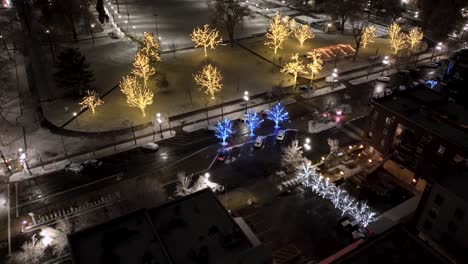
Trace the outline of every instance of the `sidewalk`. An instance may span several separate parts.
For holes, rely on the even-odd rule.
[[[136,139],[136,142],[134,141],[125,142],[117,145],[101,149],[91,152],[68,158],[58,161],[33,168],[30,169],[30,173],[26,171],[22,172],[18,172],[13,174],[9,177],[9,182],[15,182],[24,180],[36,177],[45,174],[53,172],[64,169],[66,165],[72,162],[82,162],[87,160],[98,159],[106,156],[115,154],[126,151],[133,148],[138,147],[150,142],[158,142],[162,140],[174,137],[177,133],[174,131],[164,131],[162,139],[160,133],[154,136],[152,135]]]

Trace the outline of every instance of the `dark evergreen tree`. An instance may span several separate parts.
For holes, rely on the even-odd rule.
[[[55,80],[58,86],[63,88],[69,91],[72,95],[77,96],[81,96],[84,92],[86,90],[91,88],[91,85],[94,81],[94,75],[90,67],[89,63],[86,62],[86,59],[80,52],[77,48],[67,48],[58,55],[57,67],[57,71],[54,75]]]

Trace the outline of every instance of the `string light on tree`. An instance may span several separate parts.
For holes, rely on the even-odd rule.
[[[293,28],[293,34],[295,38],[299,41],[301,47],[303,47],[304,42],[309,39],[311,39],[315,37],[314,33],[312,32],[310,26],[306,24],[307,25],[301,25]]]
[[[422,40],[424,35],[423,34],[423,33],[419,27],[413,27],[409,32],[407,36],[407,42],[408,42],[411,49],[412,49],[419,44]]]
[[[377,37],[376,31],[376,27],[373,25],[367,25],[362,32],[361,41],[363,48],[366,48],[367,45],[371,43],[375,42],[375,38]]]
[[[312,84],[315,76],[322,70],[323,65],[323,61],[321,58],[321,53],[314,50],[312,52],[308,52],[307,55],[307,57],[312,61],[306,65],[306,67],[310,75],[311,81],[310,83]]]
[[[222,140],[222,145],[227,145],[226,140],[228,137],[234,133],[234,129],[233,129],[231,121],[229,119],[225,118],[223,121],[223,122],[218,121],[217,124],[215,135],[216,137]]]
[[[246,123],[248,127],[250,132],[249,136],[254,136],[254,131],[264,120],[260,118],[256,112],[251,110],[251,108],[249,108],[245,116],[245,123]]]
[[[151,32],[144,32],[143,37],[141,40],[139,48],[139,52],[149,58],[150,61],[152,65],[156,65],[156,63],[161,61],[162,59],[160,53],[160,42],[154,38],[154,34]]]
[[[97,93],[93,90],[87,90],[85,96],[84,96],[82,101],[78,104],[80,105],[82,110],[86,108],[90,108],[91,109],[93,114],[95,114],[95,111],[96,107],[101,105],[105,102],[104,101],[100,99]]]
[[[216,93],[221,91],[223,87],[222,82],[221,84],[222,76],[220,72],[216,67],[209,64],[204,66],[202,70],[195,75],[194,74],[194,79],[196,83],[200,88],[202,90],[204,89],[206,94],[210,95],[210,99],[215,99],[215,95]]]
[[[278,103],[265,113],[267,113],[267,119],[271,120],[271,121],[275,122],[275,127],[276,129],[279,128],[279,123],[287,121],[289,118],[288,112],[285,109],[280,103]]]
[[[140,51],[136,53],[136,54],[133,65],[132,74],[133,74],[139,77],[143,80],[144,87],[147,88],[147,82],[151,76],[155,74],[155,69],[150,63],[150,58],[143,53],[143,52]]]
[[[267,41],[266,39],[265,45],[270,47],[270,48],[274,49],[274,54],[277,54],[278,49],[283,47],[284,41],[288,38],[291,33],[290,26],[287,18],[283,18],[278,12],[274,17],[270,19],[268,31],[266,35]]]
[[[390,40],[390,42],[392,50],[393,48],[394,54],[396,54],[401,50],[406,48],[407,42],[407,35],[403,33],[400,32],[395,38]]]
[[[203,47],[204,49],[204,55],[207,56],[207,48],[209,48],[213,49],[218,45],[222,44],[222,39],[219,35],[219,31],[216,29],[211,29],[209,25],[205,24],[203,28],[198,27],[194,29],[191,35],[190,35],[192,40],[195,44],[195,47]]]
[[[152,104],[154,95],[152,91],[138,81],[135,75],[126,75],[122,80],[120,84],[121,92],[125,95],[127,100],[127,104],[131,107],[138,107],[142,112],[143,116],[146,116],[145,111],[146,107]]]
[[[297,82],[297,78],[298,74],[303,72],[305,71],[305,67],[303,61],[301,60],[299,60],[299,54],[297,53],[292,56],[291,57],[291,61],[285,64],[281,70],[282,73],[287,74],[292,74],[293,76],[294,82],[294,86],[296,86]]]

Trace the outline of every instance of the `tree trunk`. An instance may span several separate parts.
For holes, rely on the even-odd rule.
[[[343,16],[341,19],[341,32],[344,33],[344,27],[346,19],[347,18]]]
[[[69,17],[71,27],[74,41],[77,42],[78,42],[76,27],[75,26],[73,14],[70,14]]]

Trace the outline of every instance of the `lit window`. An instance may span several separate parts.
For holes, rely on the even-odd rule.
[[[443,155],[445,151],[445,147],[441,145],[440,145],[438,149],[437,154],[442,155]]]
[[[368,137],[371,138],[373,137],[373,132],[369,131],[368,133]]]
[[[387,117],[385,121],[386,125],[392,125],[393,123],[393,119],[389,117]]]

